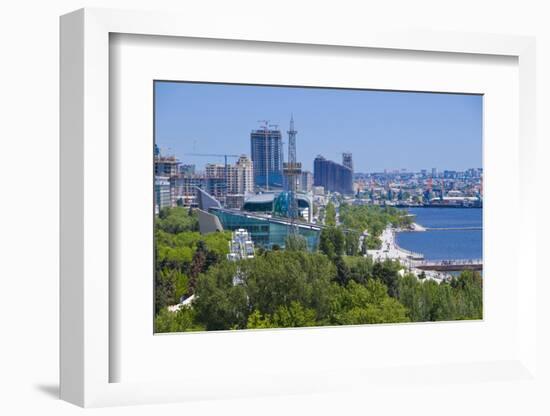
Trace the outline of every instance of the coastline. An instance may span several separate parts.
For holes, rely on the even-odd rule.
[[[477,255],[479,240],[478,230],[482,230],[482,222],[476,213],[469,210],[461,211],[465,214],[470,211],[467,215],[449,213],[449,211],[426,211],[424,215],[412,208],[408,214],[413,221],[410,225],[403,227],[394,227],[390,225],[380,234],[381,246],[375,250],[367,250],[366,255],[370,256],[376,261],[392,260],[397,261],[403,266],[402,274],[408,271],[420,278],[428,278],[440,281],[449,279],[456,270],[470,269],[479,270],[482,266],[482,252]],[[400,243],[406,244],[404,248]]]
[[[418,262],[424,262],[424,254],[414,252],[404,249],[397,244],[395,236],[398,230],[390,225],[382,232],[381,239],[382,241],[380,249],[372,250],[367,250],[366,256],[371,256],[373,260],[377,261],[392,260],[398,260],[402,266],[418,278],[423,275],[427,279],[432,279],[439,282],[450,279],[453,275],[438,271],[422,270],[414,266]]]

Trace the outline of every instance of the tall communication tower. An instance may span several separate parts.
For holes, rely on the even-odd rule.
[[[289,163],[296,163],[296,136],[297,132],[294,127],[294,124],[293,115],[291,115],[290,126],[290,130],[287,132],[289,136],[288,151],[288,159]]]
[[[289,199],[288,204],[288,217],[290,218],[292,226],[292,231],[296,233],[295,221],[298,217],[298,208],[296,196],[298,178],[301,174],[301,163],[297,162],[296,157],[296,136],[297,132],[294,127],[293,115],[291,115],[290,126],[288,133],[289,138],[288,147],[288,162],[283,163],[283,173],[287,179]]]

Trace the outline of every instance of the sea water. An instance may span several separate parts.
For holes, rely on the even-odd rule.
[[[424,254],[425,260],[482,259],[482,208],[411,208],[407,210],[416,217],[412,220],[429,230],[422,232],[401,232],[397,234],[397,244],[405,249]],[[453,230],[441,230],[445,228],[450,228]]]

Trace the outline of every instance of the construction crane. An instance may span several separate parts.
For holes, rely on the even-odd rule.
[[[239,158],[240,156],[241,155],[225,154],[216,154],[194,153],[186,153],[187,156],[206,157],[223,157],[224,159],[224,180],[225,184],[224,189],[224,194],[227,195],[228,183],[228,166],[227,159],[230,158]]]

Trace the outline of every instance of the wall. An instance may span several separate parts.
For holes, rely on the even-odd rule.
[[[207,25],[213,16],[249,15],[251,19],[272,19],[280,21],[282,31],[286,25],[301,25],[306,31],[309,24],[325,24],[327,32],[345,29],[359,32],[366,25],[382,25],[386,27],[414,27],[447,30],[536,35],[538,44],[538,97],[539,167],[546,166],[549,130],[550,98],[550,32],[545,0],[464,0],[457,2],[442,0],[356,1],[256,1],[206,2],[119,0],[106,1],[22,0],[3,2],[0,14],[1,47],[0,82],[1,145],[0,160],[2,201],[0,205],[0,234],[2,238],[0,302],[3,334],[0,348],[1,392],[0,408],[3,414],[74,414],[82,410],[57,400],[58,354],[58,21],[59,15],[84,6],[176,10],[197,14]],[[312,397],[295,397],[168,405],[152,409],[148,407],[98,410],[99,414],[147,414],[152,411],[204,414],[263,414],[302,413],[339,414],[365,409],[382,413],[405,412],[410,407],[421,409],[423,414],[437,414],[441,409],[447,414],[542,414],[544,410],[535,398],[540,397],[541,391],[519,390],[503,383],[480,392],[466,385],[455,386],[462,399],[448,397],[436,384],[431,391],[411,392],[411,396],[396,398],[391,395],[391,385],[384,397],[355,397],[341,393]],[[546,170],[539,169],[540,203],[532,208],[539,211],[539,218],[543,219],[546,194]],[[541,347],[549,351],[548,334],[541,332]],[[549,307],[539,301],[541,316],[550,316]],[[548,225],[540,220],[540,235],[548,234]],[[541,295],[549,290],[544,281],[538,291]],[[539,236],[539,251],[549,246]],[[548,370],[548,359],[542,354],[541,363]]]

